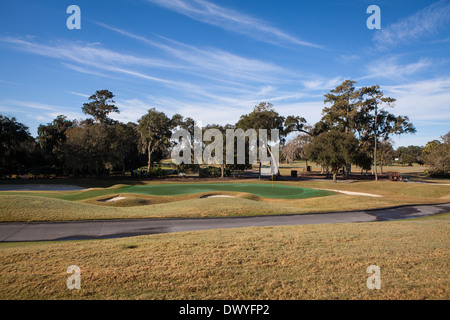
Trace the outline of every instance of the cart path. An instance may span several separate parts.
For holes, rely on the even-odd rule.
[[[151,219],[119,220],[84,221],[50,222],[34,222],[0,223],[0,242],[49,241],[120,238],[133,236],[214,229],[290,225],[298,225],[332,223],[351,223],[395,220],[419,217],[442,213],[450,212],[450,203],[432,205],[419,205],[346,212],[336,212],[305,214],[273,215],[237,217],[203,218],[168,218],[164,219],[156,218]]]

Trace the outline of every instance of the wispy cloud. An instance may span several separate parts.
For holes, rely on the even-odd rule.
[[[343,63],[354,63],[356,61],[361,59],[361,56],[354,54],[340,54],[338,60]]]
[[[302,81],[303,86],[308,90],[314,90],[312,91],[323,90],[329,90],[334,88],[345,80],[341,77],[336,77],[331,79],[319,78],[307,80]]]
[[[119,64],[124,65],[139,65],[144,67],[173,68],[182,68],[182,65],[175,65],[164,60],[145,57],[139,57],[127,54],[123,54],[118,52],[100,47],[98,43],[91,44],[91,43],[84,44],[66,41],[57,43],[52,45],[48,45],[23,39],[18,37],[1,37],[0,41],[13,45],[17,48],[29,52],[49,57],[71,61],[87,65],[103,65],[101,61],[105,61],[109,64],[115,65]]]
[[[447,1],[439,1],[419,11],[412,15],[376,32],[373,39],[379,49],[386,49],[397,45],[419,40],[421,38],[435,34],[442,26],[450,21],[450,3]]]
[[[16,110],[20,112],[22,111],[31,110],[39,110],[42,112],[50,111],[49,112],[55,111],[62,108],[60,106],[50,105],[48,104],[31,101],[18,100],[14,99],[7,99],[0,102],[0,108],[3,110]]]
[[[91,96],[87,94],[86,94],[73,91],[72,91],[68,92],[68,93],[78,96],[85,98],[89,98]]]
[[[6,99],[1,101],[0,102],[0,111],[5,114],[10,114],[21,118],[25,117],[31,119],[36,120],[36,119],[42,122],[49,122],[57,116],[62,114],[66,115],[69,119],[79,119],[83,117],[82,112],[73,112],[70,107],[65,106],[55,105],[35,101],[12,99]],[[34,136],[37,132],[37,127],[30,128],[30,131]]]
[[[399,55],[393,56],[383,57],[369,63],[366,67],[367,75],[360,79],[383,78],[400,80],[404,80],[405,77],[428,70],[434,65],[432,60],[428,58],[420,58],[418,61],[410,63],[401,63]]]
[[[202,0],[146,0],[149,2],[184,15],[201,22],[216,26],[220,28],[242,34],[257,40],[278,45],[297,45],[318,48],[323,48],[322,46],[314,43],[302,40],[283,31],[275,27],[260,19],[220,6],[208,1]]]
[[[143,36],[115,27],[102,23],[97,23],[98,25],[127,37],[156,48],[162,51],[180,64],[184,66],[183,72],[190,73],[209,79],[234,84],[238,84],[231,82],[244,80],[254,82],[280,81],[288,76],[293,76],[294,73],[273,63],[256,59],[241,56],[216,48],[201,48],[193,46],[158,35],[158,40],[153,40]],[[243,82],[238,85],[244,86]]]
[[[448,126],[448,119],[450,119],[450,109],[449,105],[450,97],[450,77],[438,78],[425,80],[392,86],[384,86],[385,92],[388,96],[391,96],[397,99],[395,105],[396,113],[410,115],[412,122],[427,122],[432,121]]]
[[[177,70],[186,68],[182,65],[155,58],[141,57],[121,53],[100,47],[99,44],[83,44],[64,41],[51,45],[33,42],[19,38],[7,37],[2,37],[0,41],[8,43],[12,45],[17,49],[55,59],[62,65],[78,72],[107,77],[115,77],[110,74],[119,74],[171,85],[176,85],[183,86],[184,84],[179,81],[174,81],[151,75],[142,71],[144,69],[168,69]],[[105,71],[110,72],[105,74]]]

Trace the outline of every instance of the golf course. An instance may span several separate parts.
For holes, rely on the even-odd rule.
[[[329,181],[279,181],[275,183],[268,181],[250,182],[246,180],[227,180],[219,182],[209,183],[194,181],[181,183],[177,181],[149,181],[132,185],[116,184],[106,187],[84,188],[71,191],[44,191],[41,187],[33,188],[39,190],[0,191],[0,221],[7,222],[60,221],[117,219],[196,217],[214,217],[285,214],[293,214],[361,210],[406,205],[443,203],[450,202],[450,186],[438,184],[403,183],[384,181],[377,182],[369,181],[333,183]]]
[[[450,253],[448,214],[435,214],[428,217],[393,221],[233,228],[179,232],[110,239],[32,242],[0,242],[0,273],[1,299],[298,299],[449,299],[448,257]],[[75,221],[109,221],[164,218],[238,217],[322,213],[329,211],[353,212],[359,210],[418,204],[450,203],[450,186],[442,183],[407,183],[383,181],[343,181],[337,184],[327,181],[258,181],[240,180],[224,181],[148,181],[132,184],[119,184],[90,187],[84,182],[75,187],[67,185],[22,184],[0,192],[0,223],[25,223]],[[65,269],[73,263],[82,269],[82,290],[68,290],[65,283],[67,276]],[[366,267],[374,264],[380,266],[382,274],[382,290],[369,290],[366,286]]]
[[[319,317],[357,310],[350,304],[312,304],[308,311],[303,300],[450,300],[450,0],[412,1],[231,1],[217,0],[47,1],[19,0],[2,2],[0,42],[0,296],[12,309],[2,308],[3,314],[50,313],[56,309],[17,305],[16,300],[84,300],[134,300],[127,306],[115,301],[99,305],[102,316],[137,313],[136,301],[145,309],[144,316],[174,319],[240,319],[244,318],[285,319],[311,314]],[[397,312],[417,315],[421,304],[398,305]],[[90,314],[66,302],[62,310]],[[380,314],[386,311],[370,303],[363,309]]]

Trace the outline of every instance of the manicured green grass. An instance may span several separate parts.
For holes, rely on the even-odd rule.
[[[326,196],[334,194],[333,192],[321,190],[314,190],[297,186],[282,185],[275,183],[231,183],[175,183],[140,185],[118,185],[108,188],[97,188],[92,190],[82,191],[50,192],[11,191],[7,194],[14,195],[37,195],[73,201],[83,200],[112,194],[123,193],[129,193],[159,196],[171,196],[220,191],[241,192],[250,193],[256,196],[261,197],[285,199],[302,199],[312,197],[317,197]]]
[[[127,187],[118,192],[127,193],[135,193],[161,196],[172,195],[179,195],[199,193],[218,191],[243,192],[250,193],[259,197],[286,199],[303,199],[313,197],[318,197],[331,195],[335,193],[329,191],[309,189],[296,186],[291,186],[275,184],[236,183],[238,184],[228,183],[207,183],[197,183],[193,184],[179,184],[161,185],[139,186],[133,186]]]
[[[0,244],[0,299],[257,299],[439,299],[450,300],[450,278],[448,260],[450,252],[450,214],[443,214],[423,219],[383,222],[228,229],[166,234],[118,239],[83,241],[32,243],[14,243]],[[72,264],[81,268],[81,290],[70,290],[66,287],[67,269]],[[366,272],[370,265],[380,266],[381,290],[369,290],[365,284],[369,276]]]

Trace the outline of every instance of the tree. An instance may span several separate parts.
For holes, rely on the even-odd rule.
[[[54,171],[59,172],[64,172],[64,152],[63,147],[66,141],[66,130],[74,126],[74,122],[66,119],[68,118],[63,115],[58,115],[52,122],[45,125],[41,124],[38,128],[38,137],[37,139],[41,148],[45,152],[47,159]]]
[[[423,147],[422,154],[425,156],[431,153],[434,148],[441,144],[442,143],[438,140],[434,140],[429,142],[428,142],[424,148]]]
[[[359,152],[372,150],[375,180],[378,179],[377,169],[378,159],[378,148],[379,140],[384,141],[388,140],[392,134],[414,133],[415,129],[406,116],[396,116],[384,110],[385,106],[392,107],[395,99],[389,97],[385,97],[379,86],[363,87],[357,90],[354,87],[356,81],[346,80],[344,82],[329,93],[325,95],[324,103],[332,103],[331,107],[324,108],[322,113],[324,117],[309,131],[315,135],[332,130],[336,130],[340,132],[358,134],[359,138]],[[364,155],[359,155],[354,159],[358,159],[366,166],[368,162]],[[350,163],[347,162],[345,171],[346,175],[350,172]]]
[[[107,116],[112,112],[120,113],[119,109],[114,105],[115,101],[113,100],[114,94],[107,90],[99,90],[88,98],[91,102],[83,104],[82,110],[85,114],[90,115],[94,118],[95,122],[102,124],[112,124],[114,121]]]
[[[307,122],[305,118],[297,116],[288,116],[285,121],[284,123],[285,129],[284,128],[285,134],[288,134],[296,131],[299,132],[305,133],[310,136],[314,136],[311,132],[311,128],[307,125]]]
[[[415,127],[409,122],[409,118],[405,116],[396,116],[381,108],[384,106],[392,107],[396,99],[384,96],[384,94],[380,89],[379,85],[368,87],[364,87],[360,89],[360,94],[362,98],[361,104],[360,117],[364,119],[362,129],[361,127],[365,139],[373,140],[373,164],[375,167],[375,180],[378,180],[377,167],[377,150],[379,137],[387,141],[392,134],[416,133]]]
[[[282,149],[282,156],[286,161],[291,163],[295,160],[304,159],[306,162],[306,166],[308,166],[308,159],[306,153],[306,149],[307,145],[311,142],[313,138],[308,135],[299,135],[293,139],[288,142]]]
[[[333,175],[333,182],[336,182],[336,176],[340,168],[346,164],[352,162],[358,146],[358,141],[352,133],[344,133],[333,130],[332,131],[321,134],[313,139],[312,142],[308,145],[306,153],[308,157],[320,165],[330,168]]]
[[[120,167],[124,174],[127,168],[132,169],[133,166],[137,165],[138,161],[138,144],[139,136],[137,132],[136,124],[131,122],[127,124],[119,122],[108,128],[108,133],[110,144],[111,160],[113,167]]]
[[[322,112],[323,116],[322,121],[330,127],[346,133],[355,131],[357,126],[356,122],[358,111],[358,103],[360,96],[360,92],[356,91],[354,86],[356,82],[351,80],[345,80],[342,84],[338,86],[329,93],[324,95],[325,97],[324,103],[332,103],[331,107],[325,107]]]
[[[395,152],[396,157],[399,158],[402,164],[405,165],[405,164],[412,165],[413,162],[418,163],[422,160],[423,151],[424,147],[409,145],[411,146],[405,147],[398,147],[396,151]]]
[[[425,155],[425,163],[429,166],[428,175],[432,177],[446,177],[450,176],[450,130],[447,134],[441,137],[441,141],[437,144],[433,140],[434,147],[429,150]]]
[[[255,106],[252,112],[248,114],[241,116],[235,126],[238,130],[239,128],[244,130],[253,129],[257,130],[262,129],[270,130],[277,129],[279,132],[280,143],[284,144],[286,134],[288,133],[285,129],[284,125],[285,119],[283,116],[281,116],[276,112],[271,103],[261,102],[259,105]],[[265,147],[269,153],[273,156],[279,157],[279,155],[273,155],[272,151],[268,143]],[[261,159],[259,159],[259,171],[261,176]],[[271,141],[277,143],[278,141]],[[269,138],[272,140],[272,136]]]
[[[124,155],[128,152],[130,147],[136,146],[130,137],[130,128],[124,128],[125,125],[119,123],[107,117],[111,112],[115,112],[119,113],[119,109],[114,105],[113,93],[107,90],[100,90],[88,98],[91,102],[83,104],[82,111],[86,114],[91,115],[93,119],[89,118],[75,123],[65,131],[66,141],[64,148],[65,160],[67,167],[71,169],[74,174],[83,174],[87,173],[99,176],[111,170],[120,163],[124,170]],[[59,119],[60,122],[65,119]]]
[[[170,144],[170,139],[172,134],[171,129],[177,124],[166,116],[163,112],[159,112],[154,108],[148,110],[148,113],[140,118],[138,122],[137,130],[140,136],[141,150],[148,155],[147,172],[150,172],[152,164],[152,154],[158,151],[166,150]]]
[[[179,164],[172,163],[172,166],[177,170],[181,172],[186,171],[184,170],[190,169],[195,170],[199,172],[200,168],[199,164],[195,163],[194,158],[194,146],[197,144],[203,144],[203,141],[196,141],[196,137],[195,133],[196,123],[193,118],[187,117],[185,118],[179,114],[175,114],[172,118],[172,125],[174,128],[178,128],[182,130],[186,130],[189,134],[190,140],[188,141],[184,141],[186,149],[190,150],[190,158],[187,163],[183,163]],[[179,140],[173,141],[172,146],[173,147],[181,146]],[[201,129],[198,126],[197,129]]]
[[[77,175],[87,173],[91,175],[102,176],[106,171],[107,167],[112,168],[111,163],[111,150],[107,127],[98,123],[81,122],[79,123],[75,123],[74,126],[66,130],[66,135],[67,139],[64,145],[65,161],[67,168],[71,169],[73,174]]]
[[[352,156],[352,163],[353,163],[361,168],[361,177],[363,174],[364,169],[366,172],[372,168],[373,159],[372,155],[363,148],[362,149],[360,144],[357,152]]]
[[[218,134],[220,131],[220,140],[218,146],[221,144],[222,147],[220,151],[222,154],[221,156],[222,160],[220,164],[220,168],[221,172],[220,174],[221,178],[223,178],[225,174],[225,169],[231,165],[227,165],[225,160],[226,158],[226,144],[224,140],[223,142],[223,138],[226,137],[226,130],[231,128],[233,127],[229,125],[223,126],[216,124],[210,124],[203,128],[204,130],[202,131],[210,130],[208,129],[218,130]],[[205,147],[206,147],[212,143],[214,141],[208,142],[210,141],[205,141]],[[215,139],[214,142],[216,142]]]
[[[33,154],[35,147],[35,139],[30,135],[28,127],[17,121],[15,117],[10,118],[2,115],[0,115],[0,173],[2,174],[17,173],[26,170],[32,163],[31,155]]]
[[[261,102],[259,105],[255,106],[252,112],[246,115],[242,115],[236,125],[236,127],[244,130],[251,129],[259,130],[260,129],[278,129],[280,133],[280,137],[284,137],[286,133],[284,127],[285,118],[279,115],[275,110],[271,103]]]
[[[347,133],[351,132],[352,133],[356,132],[359,126],[358,120],[360,119],[359,114],[359,108],[361,96],[359,91],[355,89],[356,82],[351,80],[345,80],[345,81],[327,94],[324,95],[325,98],[324,103],[331,103],[331,107],[325,107],[322,112],[323,116],[321,120],[322,124],[313,128],[319,133],[325,129],[328,131],[332,129],[341,132]],[[351,170],[351,163],[346,163],[344,168],[345,176],[347,177]]]
[[[379,142],[379,149],[378,147],[379,152],[380,172],[382,175],[383,173],[383,165],[389,163],[391,163],[394,158],[394,153],[395,153],[392,145],[392,141],[388,140],[384,141]]]
[[[300,159],[301,147],[296,140],[297,139],[292,139],[284,146],[283,147],[281,153],[282,157],[287,163],[291,163],[295,160],[296,160]]]

